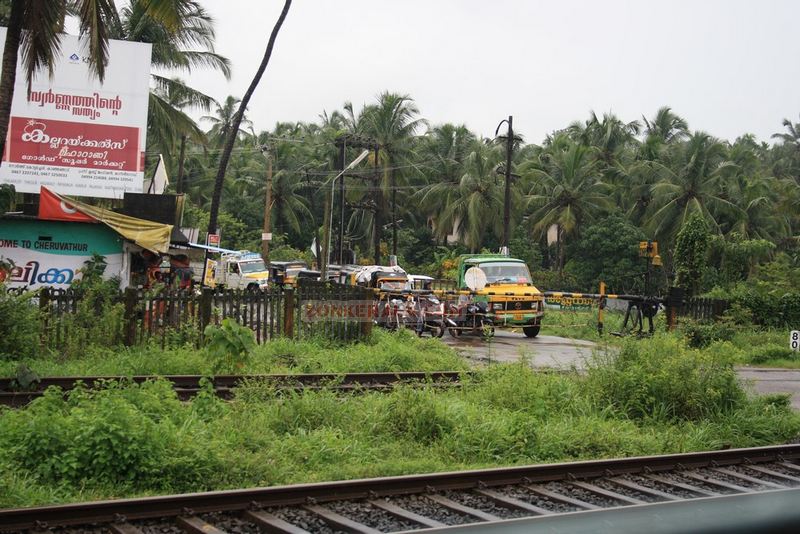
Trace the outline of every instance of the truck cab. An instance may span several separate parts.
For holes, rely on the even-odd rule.
[[[215,284],[234,289],[263,289],[268,287],[269,279],[269,273],[260,254],[246,251],[231,253],[224,253],[215,269]]]
[[[271,282],[282,287],[287,286],[294,287],[301,274],[310,273],[307,263],[301,260],[296,260],[292,261],[277,261],[271,262],[269,266]],[[313,276],[302,276],[306,278],[310,278]]]
[[[487,302],[487,314],[496,327],[521,327],[525,335],[531,338],[536,337],[539,333],[544,310],[544,298],[540,291],[533,285],[529,270],[524,261],[503,255],[485,254],[459,256],[458,268],[458,286],[460,290],[472,292],[474,302]]]

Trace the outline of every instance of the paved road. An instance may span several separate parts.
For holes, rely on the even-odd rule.
[[[533,339],[526,338],[523,334],[499,330],[489,343],[476,336],[463,336],[457,339],[445,335],[443,340],[467,358],[481,364],[492,362],[513,362],[524,356],[529,359],[532,366],[565,369],[582,369],[587,358],[591,357],[593,349],[599,346],[592,342],[553,336],[541,335]],[[764,394],[773,393],[791,393],[793,408],[800,410],[800,370],[790,370],[742,367],[736,370],[740,377],[751,384],[756,392]]]
[[[794,370],[767,368],[748,368],[737,368],[739,376],[748,381],[752,381],[755,390],[759,393],[788,393],[792,394],[792,406],[796,409],[800,410],[800,370]]]

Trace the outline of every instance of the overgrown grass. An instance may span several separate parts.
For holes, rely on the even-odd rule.
[[[726,351],[737,365],[794,369],[800,369],[800,353],[794,352],[789,348],[789,330],[737,326],[724,322],[716,324],[706,325],[704,329],[712,335],[707,346],[709,350]],[[694,332],[700,331],[695,327]]]
[[[161,382],[96,391],[76,390],[66,400],[55,391],[23,410],[0,410],[0,507],[116,497],[280,484],[494,466],[773,444],[796,438],[800,429],[800,417],[789,409],[785,395],[750,400],[735,379],[728,356],[718,350],[693,351],[670,335],[624,344],[617,358],[591,367],[586,375],[537,373],[523,363],[493,366],[460,388],[403,387],[389,393],[339,394],[328,390],[281,394],[260,383],[240,388],[233,402],[220,401],[209,390],[187,403],[177,401],[170,386]],[[350,365],[351,360],[324,362],[327,353],[300,350],[292,344],[273,344],[259,356],[263,360],[313,370]],[[392,365],[410,365],[413,357],[393,345],[412,345],[411,338],[381,340],[379,335],[374,346],[391,345]],[[386,364],[368,359],[369,347],[364,347],[363,369]],[[435,355],[438,344],[425,342]]]
[[[640,419],[651,418],[670,421],[679,419],[696,420],[730,412],[742,406],[745,401],[745,393],[738,382],[731,355],[717,346],[705,350],[689,348],[685,340],[671,334],[657,334],[652,339],[644,340],[627,339],[617,353],[597,353],[593,362],[589,363],[587,386],[597,397],[628,417]]]
[[[418,337],[408,330],[392,334],[375,328],[371,338],[367,342],[354,344],[338,344],[319,339],[299,341],[280,339],[256,347],[247,365],[237,372],[244,374],[281,373],[412,371],[459,370],[468,368],[466,363],[451,349],[436,340]],[[213,362],[205,349],[197,349],[190,345],[162,350],[157,343],[145,346],[123,349],[88,346],[80,356],[66,357],[49,356],[0,361],[0,376],[13,377],[19,365],[24,364],[40,376],[133,375],[212,374]]]

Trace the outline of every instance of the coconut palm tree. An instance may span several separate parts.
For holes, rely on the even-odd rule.
[[[214,145],[218,147],[222,146],[235,128],[236,130],[236,138],[239,139],[248,135],[247,129],[252,127],[252,123],[247,118],[244,111],[241,118],[238,120],[239,125],[235,127],[236,117],[238,108],[241,102],[239,98],[229,95],[222,104],[218,103],[215,104],[213,114],[202,116],[199,120],[208,122],[212,125],[208,135]]]
[[[120,25],[119,16],[113,0],[12,0],[8,17],[8,25],[0,75],[0,153],[3,152],[9,124],[10,110],[16,79],[18,58],[21,52],[26,80],[29,85],[35,73],[43,69],[52,72],[60,46],[65,18],[72,14],[78,17],[80,35],[88,44],[89,68],[103,81],[105,74],[105,69],[108,59],[108,40],[111,36],[112,29]],[[149,0],[143,8],[145,13],[172,31],[179,28],[188,0]]]
[[[410,96],[387,92],[383,92],[378,96],[376,104],[367,107],[363,110],[359,119],[361,131],[372,138],[381,146],[382,164],[384,171],[383,194],[378,197],[379,210],[385,210],[387,191],[390,195],[392,231],[392,254],[397,254],[397,192],[398,178],[407,175],[397,167],[412,163],[414,134],[428,122],[419,117],[419,110]]]
[[[738,200],[739,209],[736,213],[737,217],[731,226],[731,230],[746,239],[763,239],[777,243],[791,236],[791,220],[786,214],[776,209],[777,202],[776,193],[780,186],[775,178],[758,177],[758,178],[747,182],[741,190]]]
[[[102,81],[104,77],[108,54],[107,44],[109,24],[109,20],[117,16],[113,3],[109,0],[97,2],[85,0],[76,5],[64,0],[45,1],[41,0],[12,0],[8,17],[8,22],[2,66],[0,70],[0,154],[3,150],[8,129],[19,55],[21,50],[26,81],[29,86],[35,73],[42,69],[47,69],[52,73],[59,49],[65,20],[71,8],[78,8],[80,12],[80,36],[88,41],[89,49],[89,67]]]
[[[655,117],[649,120],[643,116],[642,118],[645,125],[644,132],[647,137],[655,137],[665,143],[671,143],[686,138],[689,134],[687,121],[673,112],[670,107],[665,106],[658,109]]]
[[[788,119],[784,118],[782,122],[783,125],[788,131],[784,133],[776,133],[771,136],[773,138],[780,139],[785,143],[795,145],[799,151],[800,149],[800,123],[793,123]]]
[[[207,144],[207,139],[205,134],[190,117],[184,113],[183,109],[194,107],[204,108],[210,104],[202,100],[198,101],[196,93],[190,90],[186,91],[187,87],[180,79],[175,79],[173,83],[157,87],[151,91],[148,124],[148,144],[155,147],[163,156],[168,168],[173,169],[173,157],[177,148],[178,153],[176,190],[179,194],[183,192],[183,183],[184,165],[187,141],[196,146],[203,146]]]
[[[216,229],[223,184],[228,163],[246,110],[250,100],[262,77],[270,60],[276,39],[291,6],[292,0],[285,0],[283,8],[271,32],[264,55],[255,75],[243,97],[234,116],[221,153],[218,170],[215,178],[209,218],[208,232],[213,233]]]
[[[771,137],[782,141],[781,145],[774,147],[773,151],[777,157],[773,164],[774,172],[776,176],[792,176],[800,185],[800,123],[793,123],[788,119],[784,119],[782,123],[788,132],[780,133],[775,133]]]
[[[723,178],[732,174],[736,166],[728,160],[727,147],[720,141],[703,132],[695,132],[684,142],[672,147],[662,162],[649,162],[649,168],[655,179],[652,187],[653,201],[650,206],[650,211],[646,228],[663,241],[670,242],[684,222],[693,213],[700,213],[713,230],[720,231],[718,218],[725,214],[734,215],[740,211],[738,207],[726,197],[723,185]]]
[[[671,111],[670,107],[665,106],[659,108],[655,116],[649,120],[643,116],[645,138],[641,148],[642,158],[646,160],[656,160],[665,146],[683,140],[689,135],[688,124],[686,120]]]
[[[574,122],[567,129],[567,133],[575,140],[585,145],[595,147],[594,156],[603,163],[602,168],[609,168],[618,163],[628,147],[636,142],[636,136],[642,127],[638,121],[626,123],[611,113],[605,113],[600,120],[595,113],[591,111],[590,118],[584,123]]]
[[[504,151],[490,140],[471,142],[471,150],[463,161],[462,172],[458,182],[442,182],[438,188],[430,188],[422,198],[423,205],[427,205],[436,197],[447,200],[447,204],[443,205],[437,215],[437,222],[435,233],[438,239],[444,240],[451,230],[457,233],[460,241],[473,251],[479,250],[482,245],[487,231],[492,231],[498,237],[502,234],[503,224],[502,218],[504,195],[504,186],[496,172],[498,167],[504,160]],[[513,192],[516,201],[519,196],[515,188]]]
[[[426,183],[415,195],[414,199],[418,201],[425,215],[433,220],[436,234],[441,241],[453,228],[443,228],[440,216],[457,192],[460,181],[464,173],[464,165],[477,140],[476,136],[463,125],[444,124],[431,129],[420,141],[417,153],[418,159],[424,162],[418,170]]]
[[[301,178],[300,167],[308,166],[314,161],[313,146],[295,141],[305,137],[308,128],[302,123],[281,122],[277,124],[273,132],[262,132],[262,138],[265,143],[269,140],[271,154],[275,171],[273,175],[270,212],[274,222],[273,229],[279,234],[291,230],[296,234],[300,234],[304,223],[313,219],[308,202],[304,195],[308,186]],[[260,198],[264,198],[266,181],[262,179],[256,193]]]
[[[565,263],[565,245],[566,239],[577,235],[584,224],[591,221],[604,211],[611,208],[608,185],[602,181],[600,172],[601,158],[597,157],[595,149],[570,140],[562,138],[553,140],[554,149],[540,156],[540,161],[529,162],[521,166],[521,170],[534,184],[527,199],[528,206],[534,210],[528,219],[534,234],[540,238],[544,237],[551,226],[558,225],[558,268],[562,271]]]
[[[152,43],[151,65],[160,72],[176,72],[189,75],[197,68],[209,68],[220,72],[229,80],[231,73],[230,61],[214,51],[214,20],[196,0],[177,0],[180,4],[181,15],[178,25],[168,26],[149,11],[150,0],[130,0],[120,11],[119,18],[111,28],[110,36],[114,39]],[[208,112],[216,101],[209,96],[191,87],[178,77],[169,77],[153,73],[151,77],[154,88],[150,91],[148,114],[148,143],[157,147],[164,157],[169,167],[173,169],[174,153],[179,150],[177,186],[182,187],[183,163],[187,140],[200,144],[205,144],[205,138],[199,127],[183,110],[193,108]]]

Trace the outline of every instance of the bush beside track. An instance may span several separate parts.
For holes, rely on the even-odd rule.
[[[785,396],[750,400],[732,375],[731,359],[720,351],[690,349],[672,336],[662,335],[650,340],[624,341],[619,357],[610,362],[597,361],[586,375],[537,373],[522,364],[494,366],[456,390],[402,387],[388,393],[343,394],[327,390],[277,394],[276,389],[259,385],[238,389],[233,403],[221,401],[210,391],[202,392],[189,402],[179,402],[170,384],[163,381],[94,391],[78,388],[66,398],[54,392],[21,410],[0,410],[0,506],[5,507],[117,497],[207,490],[556,461],[764,445],[795,439],[800,431],[800,417],[789,410]],[[367,345],[334,349],[317,346],[313,356],[302,356],[311,345],[275,344],[257,365],[267,361],[304,370],[326,364],[354,368],[375,366]],[[411,333],[379,334],[373,347],[394,347],[381,355],[382,365],[417,365],[431,349],[431,362],[458,358],[437,341],[418,341]]]

